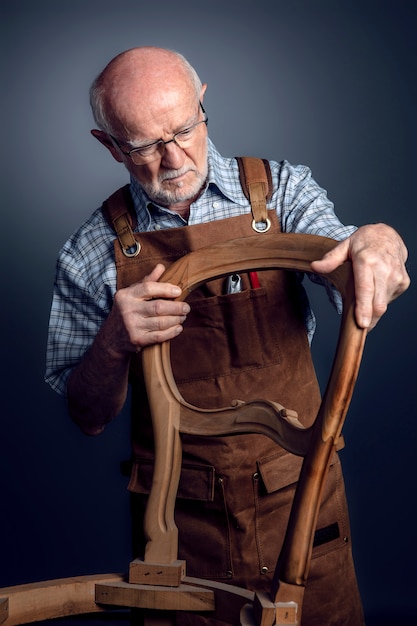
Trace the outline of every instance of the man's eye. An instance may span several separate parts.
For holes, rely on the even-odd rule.
[[[137,149],[135,152],[142,156],[146,156],[150,155],[155,152],[157,148],[157,144],[150,144],[152,145],[145,146]]]
[[[190,127],[179,132],[176,136],[181,138],[185,138],[192,134],[193,130],[194,132],[194,127]]]

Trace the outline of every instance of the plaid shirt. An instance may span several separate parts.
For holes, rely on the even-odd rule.
[[[110,311],[116,289],[116,272],[113,253],[114,233],[107,223],[100,207],[65,244],[59,253],[49,327],[45,381],[60,394],[66,394],[66,385],[71,369],[79,363]],[[278,162],[270,161],[274,192],[268,207],[276,209],[283,232],[304,233],[326,236],[340,241],[351,235],[356,227],[342,225],[334,213],[333,205],[328,199],[326,193],[312,178],[310,170],[304,166],[293,166],[286,161]],[[209,139],[208,152],[208,177],[204,191],[190,207],[189,225],[203,223],[249,213],[251,209],[240,185],[236,159],[221,157]],[[136,180],[132,178],[130,187],[137,214],[137,232],[143,232],[184,226],[188,223],[173,211],[152,204]],[[314,315],[305,298],[305,321],[310,342],[316,329]],[[340,296],[324,282],[336,307],[340,311]],[[320,282],[319,277],[312,277],[315,281]]]

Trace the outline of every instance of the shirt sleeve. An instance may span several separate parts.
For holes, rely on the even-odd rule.
[[[278,179],[273,201],[280,210],[281,225],[284,232],[304,233],[329,237],[339,241],[349,237],[356,229],[355,225],[343,225],[335,213],[334,205],[327,196],[326,190],[320,187],[317,182],[313,179],[311,171],[308,167],[301,165],[292,166],[286,160],[274,167],[274,174]]]
[[[327,196],[327,192],[313,179],[311,171],[308,167],[301,165],[293,166],[286,161],[272,165],[273,175],[278,177],[278,182],[275,187],[276,191],[272,200],[276,204],[283,232],[302,233],[328,237],[340,241],[350,236],[358,228],[353,225],[344,225],[337,216],[334,209],[334,205]],[[340,294],[327,279],[321,276],[312,273],[307,275],[311,281],[324,286],[330,300],[340,314],[342,308],[342,303]]]
[[[110,311],[116,286],[116,278],[112,250],[112,235],[96,224],[94,228],[84,229],[69,239],[60,252],[58,257],[49,324],[46,359],[45,381],[59,394],[65,395],[68,378],[73,367],[77,365],[92,343],[97,333]]]

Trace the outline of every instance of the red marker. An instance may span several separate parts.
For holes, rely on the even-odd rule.
[[[258,276],[258,273],[255,271],[251,271],[253,272],[249,272],[249,277],[251,285],[251,286],[254,290],[256,288],[260,288],[260,284]]]

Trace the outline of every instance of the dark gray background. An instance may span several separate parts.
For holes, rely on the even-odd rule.
[[[129,455],[127,411],[98,438],[84,437],[67,417],[64,402],[43,383],[45,345],[55,261],[58,250],[75,228],[116,188],[127,180],[125,172],[88,133],[92,125],[87,96],[90,81],[115,54],[131,46],[151,44],[174,48],[187,55],[209,87],[205,100],[211,137],[225,155],[247,154],[307,164],[335,202],[339,217],[347,223],[387,222],[400,230],[410,249],[409,271],[413,277],[416,236],[416,1],[289,1],[175,1],[6,1],[2,1],[2,198],[2,396],[0,436],[1,524],[0,585],[6,585],[80,574],[126,570],[130,557],[127,482],[119,473],[119,462]],[[415,447],[416,441],[416,300],[413,285],[370,335],[345,430],[347,448],[342,454],[349,497],[358,574],[369,622],[382,624],[384,618],[416,617]],[[331,350],[327,332],[337,323],[327,304],[316,304],[322,318],[316,349],[320,372]]]

